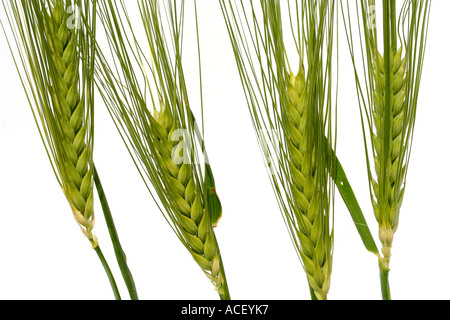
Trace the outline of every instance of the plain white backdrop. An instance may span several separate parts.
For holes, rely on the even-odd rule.
[[[200,0],[198,4],[201,39],[204,89],[206,142],[223,208],[223,218],[216,231],[223,257],[232,299],[310,299],[306,278],[284,225],[255,137],[218,1]],[[57,183],[41,141],[3,34],[0,34],[0,299],[114,299],[113,294],[98,258],[81,232]],[[448,42],[450,2],[442,0],[432,2],[429,36],[421,88],[413,148],[408,175],[408,183],[400,218],[400,225],[394,241],[390,280],[393,299],[450,299],[450,260],[449,245],[450,210],[448,206],[450,176],[448,171],[450,130],[448,124],[450,118]],[[217,293],[171,230],[154,203],[140,177],[98,94],[96,107],[95,160],[137,288],[141,299],[218,299]],[[341,198],[337,194],[335,206],[335,245],[332,280],[329,299],[381,299],[376,257],[366,252]],[[340,56],[338,130],[338,154],[376,240],[377,227],[370,202],[359,111],[350,61],[342,27],[340,22]],[[103,251],[115,275],[123,298],[128,299],[128,295],[117,266],[98,200],[95,205],[96,213],[96,233]],[[0,19],[6,24],[4,11],[0,10]],[[197,95],[194,81],[191,97]]]

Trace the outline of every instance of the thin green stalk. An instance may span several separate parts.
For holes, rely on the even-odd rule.
[[[379,266],[380,282],[382,295],[382,299],[385,300],[391,300],[390,286],[389,283],[389,274],[390,270],[386,263],[385,259],[380,258],[379,261]]]
[[[131,272],[128,266],[126,256],[121,245],[119,238],[106,196],[99,177],[97,170],[94,165],[94,180],[98,194],[102,207],[105,219],[112,242],[117,260],[124,280],[128,289],[130,296],[131,300],[139,300],[133,277]]]
[[[389,282],[389,278],[388,280],[389,274],[389,270],[386,270],[383,266],[383,264],[381,260],[379,264],[380,275],[380,279],[382,295],[383,300],[391,300],[391,296]]]
[[[220,299],[224,301],[229,300],[231,300],[229,289],[224,267],[222,258],[220,253],[220,249],[219,249],[218,256],[219,256],[219,260],[221,273],[223,277],[223,286],[222,288],[223,292],[221,293],[219,293]],[[219,248],[218,244],[217,245],[218,249]],[[216,242],[217,243],[217,239]]]
[[[110,282],[116,300],[121,300],[121,297],[116,283],[114,277],[104,256],[99,246],[98,246],[94,249],[97,254],[102,264]]]

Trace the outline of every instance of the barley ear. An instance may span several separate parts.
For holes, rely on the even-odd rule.
[[[194,259],[212,282],[219,294],[223,295],[224,278],[218,265],[220,260],[218,247],[215,238],[205,198],[198,183],[195,178],[192,164],[184,163],[178,164],[169,156],[173,153],[166,146],[174,146],[170,135],[176,130],[180,129],[176,121],[173,121],[173,116],[169,108],[163,106],[158,114],[163,116],[154,116],[152,121],[155,129],[153,136],[155,140],[155,148],[161,162],[160,165],[164,184],[169,193],[168,199],[175,214],[175,220],[180,230],[186,246],[191,253]]]
[[[114,57],[112,61],[99,54],[96,81],[109,112],[122,134],[123,139],[149,191],[171,228],[192,257],[213,284],[221,299],[226,300],[230,298],[221,256],[213,228],[221,217],[221,204],[215,193],[215,186],[212,177],[204,174],[203,169],[207,172],[209,163],[205,159],[205,151],[204,142],[189,104],[188,92],[183,70],[182,55],[185,6],[188,2],[159,1],[138,1],[142,25],[146,31],[144,41],[135,41],[137,37],[133,30],[135,21],[130,20],[124,1],[116,2],[100,0],[103,21]],[[173,19],[167,22],[165,14],[172,15]],[[144,43],[149,48],[143,49],[140,43]],[[196,9],[196,2],[189,2]],[[195,22],[197,22],[197,11],[195,11]]]
[[[332,188],[330,175],[333,170],[329,149],[333,143],[333,133],[331,122],[333,115],[332,84],[335,80],[332,74],[335,14],[336,8],[334,2],[304,2],[293,5],[288,1],[285,7],[291,32],[283,33],[283,8],[280,1],[273,0],[243,5],[221,0],[220,3],[234,52],[238,69],[256,134],[267,165],[269,176],[280,210],[293,244],[307,277],[312,299],[326,300],[330,287],[333,249]],[[290,51],[285,48],[285,41],[297,44],[293,60],[289,60]],[[292,61],[299,62],[297,72],[293,74]]]
[[[382,245],[382,253],[379,257],[380,276],[383,299],[387,300],[391,299],[388,277],[392,246],[394,235],[398,228],[400,211],[404,195],[417,111],[419,91],[425,56],[431,5],[431,1],[425,0],[405,1],[399,12],[396,1],[384,0],[378,9],[374,8],[375,1],[356,3],[356,9],[358,13],[358,32],[352,31],[350,2],[343,8],[345,28],[354,70],[356,86],[361,115],[364,139],[367,167],[374,215],[379,225],[379,235]],[[358,70],[353,34],[359,34],[359,44],[364,70]],[[366,23],[369,17],[373,17],[376,10],[383,9],[379,26]],[[382,42],[384,50],[380,53],[378,47]]]
[[[379,53],[374,57],[373,72],[375,81],[373,117],[375,129],[373,135],[375,170],[376,179],[372,178],[373,204],[379,226],[379,235],[382,246],[382,252],[388,266],[394,235],[398,227],[400,207],[403,200],[405,175],[406,171],[403,152],[406,148],[406,141],[404,137],[406,130],[407,122],[405,122],[406,110],[405,96],[406,88],[406,60],[402,58],[402,48],[396,52],[392,52],[391,71],[389,75],[385,74],[384,59]],[[391,106],[385,106],[386,77],[390,77]],[[386,125],[390,126],[387,136],[385,128]],[[390,116],[390,122],[386,123],[386,115]],[[386,157],[387,165],[382,164]],[[383,146],[389,145],[387,151]]]
[[[97,254],[107,275],[116,299],[121,299],[114,277],[101,251],[94,233],[93,176],[92,152],[93,148],[93,124],[94,84],[92,76],[95,58],[96,1],[84,1],[78,0],[67,2],[62,0],[46,1],[18,1],[12,0],[3,2],[15,43],[15,48],[7,37],[7,41],[41,138],[56,178],[67,199],[77,223]],[[73,26],[70,20],[74,18],[69,15],[70,4],[79,10],[81,23]],[[110,218],[107,223],[113,223]]]
[[[289,144],[290,172],[291,179],[290,184],[293,200],[293,209],[297,215],[298,225],[297,234],[300,244],[302,260],[310,285],[319,299],[326,299],[329,290],[331,273],[330,253],[332,240],[327,231],[325,209],[322,204],[324,200],[322,181],[318,176],[320,170],[317,166],[318,149],[311,141],[312,132],[308,132],[306,123],[310,121],[308,111],[308,87],[303,66],[296,77],[292,73],[288,76],[287,85],[287,94],[288,100],[285,113],[288,123],[286,132]]]
[[[94,215],[93,196],[92,150],[88,145],[90,137],[89,124],[86,120],[88,112],[85,100],[80,99],[79,87],[80,83],[79,67],[81,60],[77,51],[77,36],[75,30],[67,28],[68,16],[63,6],[63,1],[56,1],[55,5],[50,14],[45,14],[44,25],[45,34],[48,45],[50,59],[49,64],[54,66],[52,80],[52,98],[54,106],[54,119],[60,140],[57,145],[59,159],[58,166],[61,174],[63,191],[72,209],[75,218],[83,232],[95,249],[98,245],[98,241],[93,232],[95,221]]]

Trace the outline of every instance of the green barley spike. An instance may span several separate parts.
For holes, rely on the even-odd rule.
[[[59,161],[58,165],[62,178],[63,190],[71,206],[73,213],[83,232],[95,248],[98,244],[96,238],[93,234],[94,223],[93,206],[93,174],[91,165],[92,161],[92,153],[88,146],[89,132],[87,128],[86,117],[87,112],[85,102],[80,99],[79,88],[79,65],[81,61],[77,51],[76,40],[76,33],[74,29],[69,29],[67,25],[68,16],[64,9],[63,0],[58,0],[51,11],[45,14],[44,25],[45,34],[54,68],[52,79],[52,97],[54,104],[53,112],[57,131],[60,137],[57,150]]]
[[[173,159],[172,151],[177,145],[170,140],[172,132],[179,128],[171,113],[170,109],[163,106],[160,113],[156,112],[151,121],[154,130],[152,133],[153,138],[156,143],[154,144],[160,160],[161,170],[165,187],[168,191],[171,207],[174,208],[176,219],[189,249],[195,260],[214,284],[219,294],[223,294],[224,278],[220,269],[216,265],[219,260],[217,244],[214,240],[213,229],[209,216],[205,212],[205,205],[202,193],[200,188],[195,180],[192,165],[187,163],[176,164]]]
[[[321,186],[322,181],[318,176],[319,169],[316,162],[318,149],[311,136],[313,132],[308,132],[306,123],[311,120],[308,111],[308,88],[303,67],[297,76],[290,74],[287,84],[288,101],[285,113],[288,121],[286,133],[288,137],[290,163],[289,164],[291,179],[290,185],[294,200],[293,209],[297,218],[298,224],[297,234],[301,249],[300,254],[310,284],[319,299],[326,299],[329,290],[331,274],[330,252],[332,245],[332,239],[326,231],[324,209],[321,205],[322,201],[327,201],[322,197],[326,197]]]
[[[391,74],[386,75],[383,57],[378,53],[374,60],[374,77],[375,81],[373,117],[375,130],[373,136],[373,140],[375,152],[375,169],[377,180],[372,179],[373,195],[372,201],[376,218],[379,224],[379,234],[382,245],[382,252],[388,265],[391,255],[391,250],[394,234],[398,227],[400,209],[404,195],[405,167],[401,150],[406,150],[405,142],[403,138],[406,124],[405,120],[406,108],[405,102],[406,82],[406,60],[402,58],[402,51],[401,49],[391,55]],[[386,112],[385,97],[386,88],[385,79],[389,75],[391,87],[390,112]],[[389,144],[387,167],[382,171],[383,166],[381,162],[383,150],[386,140]],[[385,136],[385,114],[391,114],[389,136]],[[385,193],[380,189],[384,186]]]

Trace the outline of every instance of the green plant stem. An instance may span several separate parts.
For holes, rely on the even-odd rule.
[[[94,179],[96,187],[102,207],[104,215],[107,225],[114,249],[117,260],[124,280],[128,289],[130,296],[131,300],[139,300],[135,284],[130,270],[128,266],[126,256],[122,248],[118,235],[111,212],[107,201],[106,196],[97,171],[94,165]]]
[[[104,268],[109,280],[116,299],[117,300],[121,300],[121,297],[117,286],[113,275],[103,254],[99,246],[98,246],[94,249],[97,254]]]
[[[228,284],[223,263],[222,258],[220,251],[220,249],[218,249],[218,254],[220,267],[224,282],[223,289],[223,294],[219,294],[221,300],[231,300]],[[216,247],[219,248],[217,240],[214,235],[215,240],[216,244]]]
[[[220,263],[221,267],[223,276],[224,276],[224,283],[223,287],[224,293],[222,294],[220,294],[220,299],[224,301],[228,301],[232,299],[231,298],[230,295],[227,281],[225,277],[225,272],[221,261]]]
[[[388,280],[389,274],[389,270],[386,270],[383,265],[381,261],[380,261],[379,265],[380,275],[380,279],[382,295],[383,300],[391,300],[391,296],[389,282],[389,278]]]

